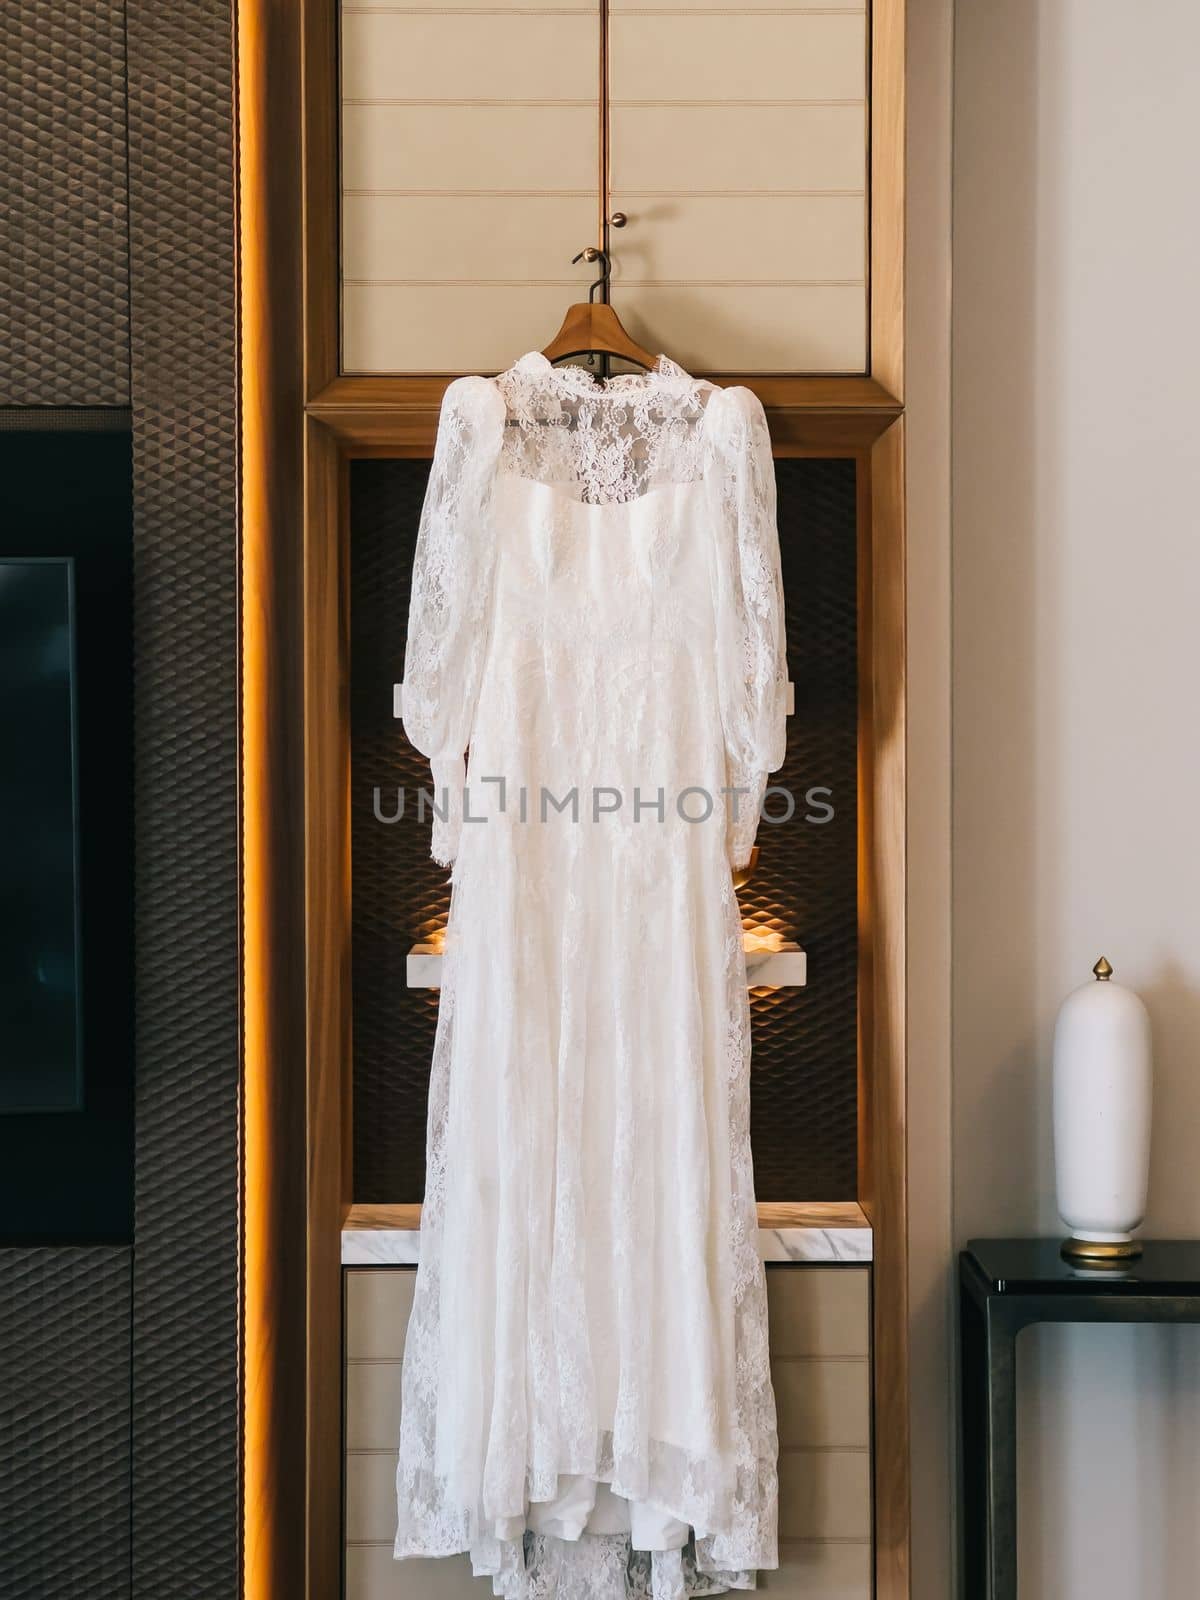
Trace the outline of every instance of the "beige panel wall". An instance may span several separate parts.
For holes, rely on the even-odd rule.
[[[629,216],[628,227],[614,235],[614,304],[643,343],[663,349],[692,369],[831,373],[863,371],[867,361],[867,15],[860,5],[761,8],[678,3],[652,6],[614,0],[612,23],[612,205]]]
[[[752,284],[700,284],[621,287],[612,297],[627,328],[646,348],[664,351],[690,371],[829,373],[847,371],[848,350],[865,351],[864,304],[861,290],[855,286]]]
[[[657,7],[615,6],[610,37],[613,105],[718,102],[857,102],[865,98],[867,34],[865,9],[833,13],[800,5],[775,8],[679,6],[664,15]]]
[[[586,278],[576,285],[554,282],[530,284],[458,283],[433,285],[385,283],[347,287],[344,293],[343,319],[345,356],[358,355],[356,371],[453,373],[503,371],[519,354],[542,347],[557,329],[565,300],[586,292]]]
[[[865,1268],[774,1267],[768,1270],[773,1370],[780,1418],[780,1570],[764,1576],[760,1586],[779,1600],[869,1600],[871,1586],[869,1270]],[[346,1600],[469,1600],[480,1592],[466,1559],[395,1563],[390,1552],[395,1522],[395,1453],[399,1427],[401,1358],[414,1274],[403,1268],[363,1268],[346,1272]]]
[[[598,24],[595,0],[558,0],[552,5],[344,5],[342,11],[342,217],[343,369],[349,372],[447,372],[501,369],[523,350],[545,344],[558,326],[564,305],[589,281],[586,265],[571,266],[571,257],[595,239],[598,159]]]
[[[629,227],[613,235],[614,303],[637,337],[697,371],[859,372],[867,362],[867,12],[861,3],[773,8],[615,2],[611,26],[612,206],[629,214]],[[347,372],[492,371],[547,342],[592,275],[570,258],[596,238],[599,38],[596,2],[465,5],[346,4],[342,13],[342,184],[343,367]]]
[[[742,194],[844,193],[862,198],[866,187],[867,119],[865,101],[845,103],[721,103],[621,104],[612,118],[612,163],[624,197],[631,202],[660,192]]]
[[[1162,0],[1133,10],[1121,0],[965,0],[957,6],[954,215],[954,1126],[957,1235],[1057,1232],[1050,1122],[1052,1032],[1057,1005],[1103,952],[1148,1002],[1156,1045],[1156,1105],[1147,1233],[1157,1236],[1200,1234],[1195,1144],[1200,1110],[1200,851],[1197,847],[1196,614],[1200,585],[1200,461],[1194,420],[1200,325],[1195,313],[1200,213],[1193,201],[1200,133],[1200,11],[1191,0]],[[1021,1600],[1177,1600],[1196,1594],[1200,1558],[1200,1329],[1060,1328],[1023,1334],[1019,1538]]]

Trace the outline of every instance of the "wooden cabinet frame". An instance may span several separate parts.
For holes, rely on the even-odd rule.
[[[445,377],[345,377],[339,373],[337,0],[238,0],[236,40],[240,236],[244,1058],[243,1203],[245,1597],[258,1600],[337,1600],[341,1558],[341,1228],[352,1202],[350,1166],[349,761],[348,475],[355,456],[430,456]],[[858,1201],[873,1227],[874,1525],[877,1600],[909,1600],[909,1472],[906,1148],[904,369],[904,0],[873,0],[871,63],[870,373],[854,377],[722,375],[718,382],[745,382],[765,403],[777,455],[851,456],[858,464],[860,623],[860,1177]]]

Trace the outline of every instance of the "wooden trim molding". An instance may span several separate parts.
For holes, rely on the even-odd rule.
[[[871,1226],[862,1208],[856,1202],[809,1202],[805,1203],[759,1203],[758,1208],[758,1224],[760,1228],[866,1229]],[[363,1204],[351,1206],[345,1215],[344,1228],[354,1230],[417,1230],[420,1226],[420,1204]]]
[[[836,446],[855,449],[870,445],[901,411],[900,403],[883,386],[868,378],[763,377],[756,375],[722,375],[711,380],[725,387],[743,383],[757,394],[768,413],[774,443],[779,454]],[[431,455],[442,396],[451,378],[439,376],[417,377],[341,377],[326,385],[308,404],[308,415],[322,422],[351,454]]]
[[[304,859],[307,1022],[305,1049],[308,1186],[304,1231],[307,1262],[305,1516],[307,1567],[306,1600],[324,1600],[341,1592],[342,1538],[341,1474],[342,1328],[340,1233],[352,1204],[352,1063],[350,946],[349,529],[348,457],[335,433],[311,416],[305,424],[305,484],[303,574],[305,633],[303,675],[305,844]]]
[[[331,433],[311,420],[306,425],[303,586],[306,639],[303,670],[305,847],[304,854],[307,1129],[308,1194],[305,1217],[306,1289],[306,1531],[310,1597],[339,1593],[342,1519],[339,1488],[328,1480],[328,1463],[340,1459],[342,1422],[340,1370],[342,1338],[340,1228],[351,1201],[351,1058],[349,715],[348,503],[345,462]]]
[[[863,641],[860,676],[860,1201],[874,1231],[873,1360],[876,1600],[909,1600],[910,1478],[908,1375],[908,1282],[906,1076],[906,840],[904,422],[901,417],[877,441],[860,469],[860,636]]]
[[[723,387],[742,385],[753,389],[765,407],[829,411],[880,409],[894,414],[902,408],[893,392],[871,377],[769,376],[758,374],[695,374]],[[308,405],[309,412],[331,422],[341,413],[358,414],[416,409],[437,411],[453,375],[415,375],[407,376],[337,376],[310,397]]]

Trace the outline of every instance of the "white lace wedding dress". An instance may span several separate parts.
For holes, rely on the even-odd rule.
[[[751,392],[695,380],[663,357],[651,373],[608,380],[528,354],[497,379],[461,378],[448,387],[419,534],[405,663],[404,724],[450,802],[434,825],[433,854],[454,869],[432,1077],[420,1263],[405,1353],[396,1556],[465,1552],[507,1600],[670,1600],[754,1587],[756,1569],[776,1566],[777,1441],[749,1140],[749,1020],[741,926],[730,871],[749,856],[766,776],[784,758],[786,673],[773,470],[763,409]]]

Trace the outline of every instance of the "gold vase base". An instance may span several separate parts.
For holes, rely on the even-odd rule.
[[[1068,1263],[1081,1263],[1093,1266],[1111,1264],[1122,1264],[1142,1255],[1142,1243],[1135,1239],[1124,1241],[1090,1241],[1071,1237],[1062,1243],[1060,1254]]]

